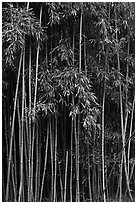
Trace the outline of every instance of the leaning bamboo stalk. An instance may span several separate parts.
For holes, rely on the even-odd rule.
[[[54,202],[56,202],[56,184],[57,170],[57,114],[55,117],[55,167],[54,180]]]
[[[24,136],[24,110],[25,94],[25,48],[24,46],[23,57],[23,62],[22,77],[22,114],[21,129],[21,146],[20,153],[21,151],[20,164],[20,183],[19,194],[18,201],[20,202],[22,192],[23,180],[23,148],[24,144],[23,140]]]
[[[21,50],[20,58],[19,67],[17,81],[16,85],[16,89],[14,101],[13,117],[12,120],[11,136],[10,141],[10,148],[9,152],[8,167],[7,179],[6,190],[6,196],[5,201],[8,202],[9,192],[9,188],[10,172],[11,165],[12,151],[13,140],[14,132],[15,116],[16,109],[17,99],[18,90],[19,84],[20,75],[22,60],[22,52]]]
[[[47,155],[48,147],[49,133],[49,124],[48,122],[47,129],[47,136],[46,143],[45,156],[44,167],[42,181],[41,187],[40,198],[40,203],[42,201],[42,197],[44,184],[45,175],[47,163]]]
[[[66,202],[66,197],[67,183],[67,175],[68,161],[68,150],[66,153],[66,161],[65,174],[65,179],[64,192],[64,202]]]

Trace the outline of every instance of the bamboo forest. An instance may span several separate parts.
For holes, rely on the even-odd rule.
[[[135,2],[2,2],[2,201],[9,202],[124,202],[135,202],[135,81]]]

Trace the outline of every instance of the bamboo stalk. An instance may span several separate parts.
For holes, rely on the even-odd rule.
[[[39,135],[38,128],[38,120],[36,126],[37,127],[36,130],[36,164],[35,179],[35,202],[37,202],[38,192],[38,174],[39,160],[39,150],[38,152],[39,148],[38,144],[39,146],[38,139]]]
[[[102,104],[102,180],[103,184],[102,182],[103,186],[102,184],[103,190],[103,194],[104,202],[106,202],[105,184],[105,164],[104,166],[105,160],[104,162],[105,156],[104,150],[105,134],[105,121],[104,123],[105,117],[105,99],[106,95],[105,97],[106,93],[106,80],[105,82],[106,78],[104,81],[103,101]],[[108,47],[107,45],[106,50],[105,66],[105,71],[108,72]],[[104,19],[102,22],[102,25],[104,29],[104,34],[107,39],[107,31]]]
[[[8,140],[7,127],[7,122],[6,111],[5,102],[4,104],[4,108],[3,106],[4,111],[2,112],[6,113],[4,115],[4,126],[5,124],[4,128],[5,132],[4,130],[5,134],[5,138],[6,148],[6,161],[8,166],[8,150],[9,144]]]
[[[55,168],[54,181],[54,202],[56,202],[56,184],[57,170],[57,116],[55,116]]]
[[[24,76],[25,72],[25,48],[24,46],[23,57],[23,62],[22,77],[22,114],[21,129],[21,146],[20,153],[21,151],[20,164],[20,183],[19,194],[18,201],[20,202],[22,192],[23,180],[23,150],[24,142],[23,144],[24,132],[24,108],[25,92],[25,74]]]
[[[25,127],[26,131],[25,130],[26,134],[27,144],[26,142],[27,146],[26,147],[28,152],[29,147],[29,130],[28,126],[29,128],[28,121],[27,108],[26,95],[26,91],[25,94],[25,125],[26,129]]]
[[[80,189],[79,178],[80,178],[79,175],[79,162],[80,164],[79,159],[80,155],[79,154],[79,144],[80,130],[80,112],[78,115],[78,127],[77,142],[77,202],[80,202],[80,192],[79,187]],[[80,109],[80,100],[79,102],[79,111]]]
[[[80,99],[78,103],[79,104],[79,108],[78,121],[78,128],[77,143],[77,202],[80,202],[80,197],[79,182],[79,145],[80,129]],[[81,9],[80,24],[80,29],[79,44],[79,74],[81,71],[81,49],[82,33],[82,22],[83,12]]]
[[[86,55],[86,42],[85,38],[86,40],[85,29],[85,17],[83,18],[84,22],[84,59],[85,73],[86,77],[87,75],[87,68]]]
[[[40,196],[40,185],[41,177],[40,179],[41,175],[40,176],[41,168],[41,125],[39,122],[39,127],[40,125],[39,130],[39,159],[38,164],[39,162],[38,167],[38,191],[37,195],[38,193],[38,198],[37,198],[39,202]]]
[[[72,189],[72,185],[73,171],[73,160],[72,156],[73,152],[73,117],[71,120],[71,163],[70,176],[70,202],[72,202],[73,196]]]
[[[62,182],[61,173],[60,162],[58,161],[59,170],[60,178],[60,182],[61,194],[61,200],[63,203],[63,186]]]
[[[34,148],[35,134],[33,133],[32,141],[31,146],[31,156],[30,160],[31,164],[31,172],[29,176],[30,176],[30,189],[29,194],[30,192],[29,199],[31,202],[33,199],[33,160],[34,154],[33,156]],[[35,122],[33,125],[33,132],[35,129]]]
[[[105,84],[104,87],[103,99],[102,108],[102,180],[103,190],[103,194],[104,202],[106,202],[105,186],[105,181],[104,168],[105,168],[104,165],[104,134],[105,136],[104,131],[104,115],[105,101]]]
[[[88,178],[89,190],[90,200],[88,201],[92,202],[92,198],[91,187],[91,180],[90,169],[90,165],[89,152],[89,139],[88,137],[87,144],[87,152],[88,156],[87,154],[88,158]]]
[[[17,156],[16,146],[15,135],[14,138],[14,174],[15,180],[15,184],[16,192],[17,190],[17,165],[16,154]],[[16,199],[17,197],[17,192],[16,193]]]
[[[67,184],[67,175],[68,161],[68,150],[66,153],[66,161],[65,174],[65,179],[64,192],[64,202],[66,202],[66,192],[67,188],[66,190]]]
[[[14,170],[14,164],[12,159],[11,166],[12,166],[11,171],[12,182],[13,188],[13,194],[14,202],[16,202],[16,198],[17,194],[15,182],[14,172],[13,168]]]
[[[77,172],[78,166],[77,168],[78,161],[77,163],[78,158],[77,153],[78,155],[77,146],[78,145],[77,138],[77,130],[76,126],[77,128],[76,123],[76,118],[74,115],[74,130],[75,144],[75,156],[76,170],[76,203],[77,201]],[[72,94],[72,102],[74,108],[75,106],[74,101],[74,97]]]
[[[41,188],[40,199],[40,203],[42,201],[42,197],[44,184],[45,175],[47,163],[47,155],[48,147],[49,133],[49,124],[48,122],[47,129],[47,136],[46,143],[45,156],[44,167],[42,181]]]
[[[38,38],[37,54],[36,55],[36,68],[35,83],[35,87],[34,96],[34,100],[33,115],[33,123],[34,121],[33,126],[33,136],[32,140],[31,153],[31,191],[30,189],[31,193],[31,197],[30,200],[32,200],[33,194],[33,159],[34,155],[32,154],[34,154],[33,150],[34,152],[34,148],[35,132],[35,124],[36,126],[35,122],[36,108],[37,89],[38,75],[38,67],[39,59],[40,43]],[[42,7],[41,5],[40,16],[40,26],[41,24],[42,11]]]
[[[28,203],[30,200],[30,192],[31,186],[30,188],[31,184],[31,42],[30,40],[29,53],[29,155],[28,159],[29,173],[29,177],[28,192]]]
[[[27,144],[28,144],[26,139],[26,135],[24,132],[24,155],[25,163],[24,161],[25,168],[23,174],[24,172],[24,180],[26,177],[26,182],[24,182],[25,184],[25,191],[27,186],[27,190],[28,188],[28,183],[29,179],[28,174],[28,157]],[[25,131],[25,126],[24,129]]]
[[[73,67],[75,63],[75,20],[74,20],[73,33]]]
[[[7,178],[6,191],[6,195],[5,199],[7,203],[8,202],[9,194],[9,188],[10,172],[11,163],[12,155],[12,147],[13,141],[14,131],[15,115],[16,110],[17,98],[19,84],[20,74],[21,69],[22,57],[22,52],[21,50],[20,58],[19,67],[17,81],[16,85],[16,89],[14,103],[13,115],[12,122],[11,134],[10,143],[9,157],[8,162],[8,169]]]
[[[135,161],[132,166],[130,175],[129,179],[129,183],[131,181],[133,174],[135,165]],[[126,195],[128,190],[126,188],[125,197]]]
[[[19,106],[19,98],[17,101],[17,112],[18,116],[19,130],[19,158],[21,154],[20,150],[21,144],[21,120]]]
[[[51,175],[52,173],[51,182],[51,203],[53,200],[53,192],[54,194],[53,189],[54,191],[53,187],[54,175],[54,171],[53,167],[54,169],[53,162],[53,143],[52,136],[51,123],[51,118],[50,121],[50,125],[49,123],[50,129],[50,143],[51,157]]]
[[[129,165],[130,155],[130,151],[131,139],[132,129],[133,121],[134,107],[135,103],[135,99],[133,100],[132,109],[131,117],[130,128],[129,138],[128,147],[128,151],[127,158],[128,156],[127,161],[127,167],[128,175],[129,177],[129,172],[130,174],[129,169]]]
[[[80,22],[80,28],[79,41],[79,74],[81,71],[81,49],[82,35],[82,20],[83,16],[83,12],[81,9]]]
[[[26,175],[25,174],[24,172],[24,178],[25,180],[25,176],[26,176],[26,180],[25,184],[26,184],[28,190],[29,182],[29,176],[28,157],[29,143],[29,135],[28,128],[27,113],[27,108],[26,95],[26,91],[25,93],[25,102],[24,100],[25,106],[25,110],[24,108],[25,112],[25,116],[24,121],[25,122],[24,129],[24,152],[25,166]],[[25,189],[26,191],[26,188]]]

